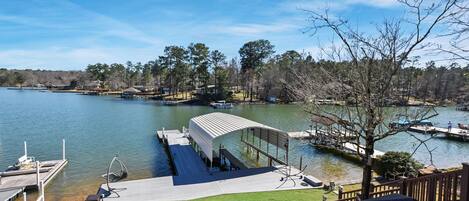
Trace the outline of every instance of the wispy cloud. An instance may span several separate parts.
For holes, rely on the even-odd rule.
[[[37,69],[35,68],[58,70],[68,69],[81,70],[89,64],[100,62],[103,63],[123,63],[128,60],[137,61],[144,61],[153,57],[155,52],[160,50],[156,48],[106,48],[100,47],[78,48],[54,47],[39,49],[31,49],[27,50],[21,49],[16,49],[0,51],[0,60],[1,62],[0,67],[15,68],[28,68]],[[130,55],[129,52],[135,53]]]
[[[289,23],[283,22],[278,22],[280,23],[268,24],[243,24],[245,23],[238,24],[234,24],[222,26],[217,28],[217,31],[223,33],[241,36],[253,36],[265,34],[282,32],[294,30],[300,28],[297,26]]]
[[[383,8],[387,8],[396,6],[400,3],[396,0],[348,0],[334,1],[312,0],[307,1],[303,0],[297,1],[288,1],[279,5],[284,11],[288,11],[293,12],[299,10],[318,10],[329,9],[338,11],[347,9],[355,5],[364,5],[372,7]]]

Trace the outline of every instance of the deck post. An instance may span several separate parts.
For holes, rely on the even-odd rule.
[[[38,190],[39,189],[40,181],[40,162],[38,161],[36,161],[36,182],[38,186]]]
[[[27,158],[27,143],[28,142],[24,141],[24,154]]]
[[[65,139],[62,139],[62,160],[66,160],[65,153]]]
[[[460,198],[461,196],[461,201],[465,200],[469,200],[469,163],[463,163],[463,171],[461,179],[461,193]]]
[[[343,187],[344,186],[340,185],[338,191],[338,198],[339,200],[343,198]]]

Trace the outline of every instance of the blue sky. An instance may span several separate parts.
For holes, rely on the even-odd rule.
[[[398,17],[403,14],[394,0],[350,0],[332,1],[313,0],[291,1],[269,0],[235,0],[179,1],[175,0],[159,1],[141,0],[137,1],[123,0],[55,0],[13,1],[1,0],[0,5],[0,67],[63,70],[82,70],[90,63],[104,62],[108,63],[119,62],[123,63],[128,60],[145,62],[156,58],[166,45],[179,45],[186,46],[192,42],[203,42],[213,49],[222,50],[229,58],[238,56],[238,50],[247,41],[259,39],[269,39],[275,46],[278,54],[290,49],[317,55],[319,46],[332,40],[332,36],[325,33],[312,37],[301,31],[308,25],[307,14],[300,9],[313,9],[330,8],[332,12],[350,19],[364,32],[373,27],[372,23],[382,21],[384,17]]]

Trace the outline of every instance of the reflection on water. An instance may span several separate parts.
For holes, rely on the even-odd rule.
[[[61,157],[61,139],[65,138],[67,142],[67,156],[69,164],[46,189],[48,200],[82,200],[86,195],[95,193],[99,184],[105,182],[100,176],[105,173],[108,163],[117,152],[121,159],[127,164],[129,171],[129,179],[136,179],[170,175],[168,159],[162,147],[154,135],[156,129],[172,129],[186,127],[191,117],[216,111],[212,108],[199,106],[179,106],[173,107],[163,106],[151,101],[134,100],[129,101],[113,97],[99,97],[70,94],[43,93],[32,91],[15,91],[0,89],[0,168],[5,168],[15,162],[23,150],[23,141],[28,140],[29,153],[39,160],[55,159]],[[306,172],[326,181],[333,180],[355,180],[361,177],[360,167],[331,154],[318,151],[308,144],[297,140],[291,140],[289,162],[299,167],[299,158],[303,155],[303,166],[307,165]],[[298,131],[309,127],[308,118],[297,105],[238,105],[233,110],[222,110],[237,115],[287,131]],[[458,142],[441,139],[433,139],[429,145],[436,149],[433,156],[438,165],[443,167],[459,165],[461,161],[469,161],[469,143]],[[251,166],[263,166],[268,162],[262,157],[257,165],[254,155],[248,155],[239,140],[239,135],[229,135],[221,141],[234,154]],[[399,134],[378,143],[377,149],[384,151],[395,150],[410,150],[414,141],[405,134]],[[468,121],[467,113],[455,111],[454,108],[438,108],[440,115],[432,120],[436,124],[445,125],[448,120],[455,122]],[[423,162],[428,162],[428,157],[424,150],[417,152],[415,157]]]

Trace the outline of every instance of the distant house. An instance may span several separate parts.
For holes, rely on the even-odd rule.
[[[138,86],[133,86],[133,88],[140,90],[142,92],[150,92],[154,90],[154,87],[148,86],[136,85]]]
[[[141,93],[141,91],[133,87],[131,87],[129,88],[124,90],[122,93],[121,97],[124,98],[134,98],[136,94]]]
[[[88,83],[87,82],[84,86],[84,89],[89,90],[93,90],[100,89],[103,82],[99,80],[95,80],[97,81],[92,81]]]
[[[160,94],[165,95],[171,94],[170,93],[170,88],[166,87],[161,87],[159,90]]]
[[[200,87],[196,89],[196,94],[215,94],[216,90],[215,85],[209,85],[206,87]]]

